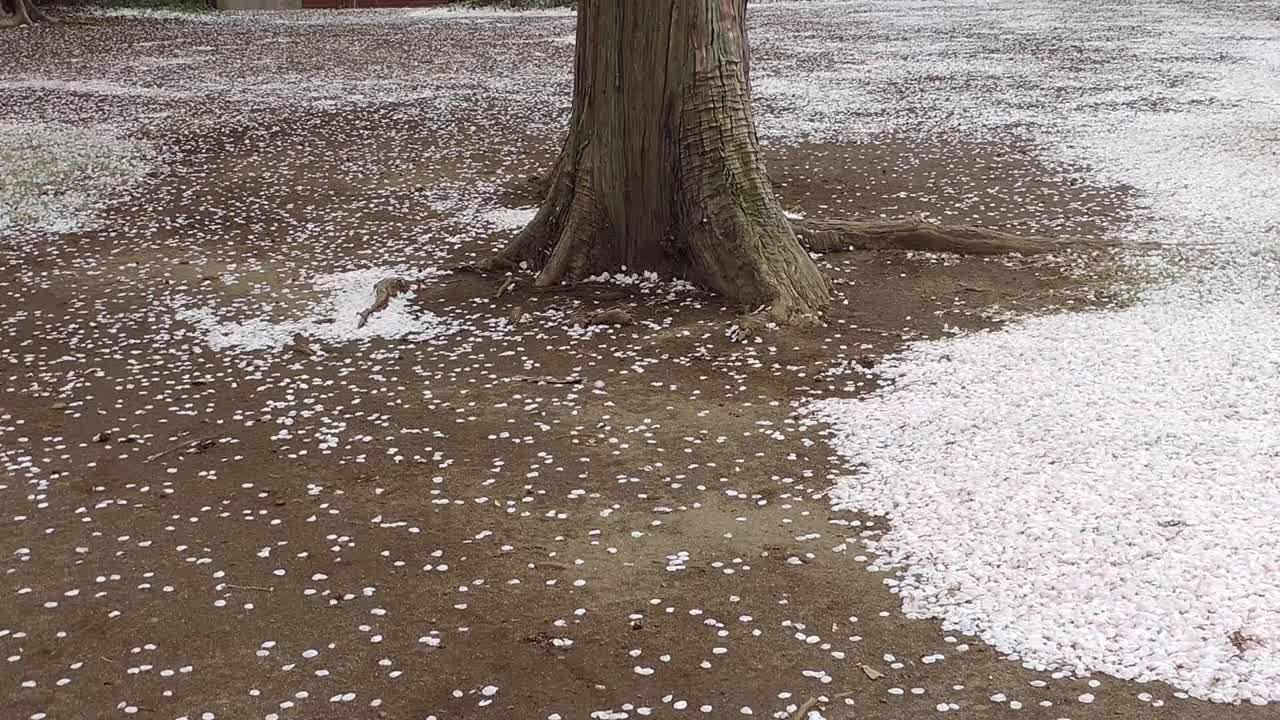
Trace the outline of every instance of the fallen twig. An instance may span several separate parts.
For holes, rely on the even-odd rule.
[[[188,448],[198,448],[197,452],[202,452],[213,446],[220,439],[220,435],[215,435],[184,442],[162,451],[152,454],[145,459],[143,463],[149,463],[166,455]]]
[[[858,665],[859,667],[870,680],[877,680],[884,677],[884,674],[868,665],[864,663]]]
[[[239,585],[227,583],[225,586],[227,588],[241,590],[246,590],[268,592],[274,592],[274,587],[250,586]]]
[[[374,287],[374,301],[371,306],[360,312],[357,328],[363,328],[367,323],[371,315],[386,308],[392,298],[401,293],[409,290],[411,285],[408,280],[398,277],[390,277],[377,282]]]
[[[801,705],[794,715],[792,720],[804,720],[809,710],[813,708],[817,703],[817,697],[810,697],[805,703]]]
[[[500,298],[515,287],[516,283],[515,279],[509,276],[500,286],[495,295],[495,298]]]
[[[623,307],[612,308],[596,313],[589,318],[590,325],[629,325],[634,323],[634,317],[629,308]]]
[[[300,334],[295,336],[289,344],[285,345],[285,349],[312,357],[317,352],[310,346],[306,337]]]
[[[562,378],[551,376],[513,376],[509,381],[516,382],[525,382],[543,384],[563,385],[578,384],[582,383],[583,379],[578,376],[570,376]]]
[[[824,696],[814,696],[800,706],[793,717],[793,720],[804,720],[807,713],[820,703],[818,698]],[[853,695],[854,691],[849,691],[833,695],[821,702],[822,705],[830,704],[842,699]]]
[[[634,324],[635,319],[629,306],[619,306],[593,312],[582,312],[571,317],[567,322],[572,326],[615,325],[619,326]]]

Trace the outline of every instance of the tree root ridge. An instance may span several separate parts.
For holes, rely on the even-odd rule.
[[[466,269],[481,272],[511,272],[526,264],[539,270],[534,286],[544,287],[586,276],[593,254],[593,241],[603,222],[592,189],[591,154],[585,144],[570,152],[576,143],[570,138],[554,169],[548,192],[535,216],[507,246],[494,255]]]
[[[1017,235],[993,229],[961,224],[936,224],[916,221],[801,219],[791,221],[792,227],[803,246],[811,252],[822,254],[861,250],[870,251],[923,251],[985,256],[1010,254],[1037,255],[1072,249],[1104,249],[1117,247],[1116,243],[1098,240]]]
[[[754,312],[738,316],[734,321],[730,334],[731,339],[737,342],[747,341],[755,337],[764,337],[780,327],[799,328],[823,327],[825,323],[819,312],[805,305],[783,300],[779,300]]]
[[[585,172],[580,172],[578,186],[574,192],[570,207],[550,246],[550,253],[534,281],[535,287],[547,287],[566,281],[580,280],[590,274],[596,250],[595,245],[602,223],[599,210],[591,193],[589,179],[584,181]]]
[[[0,0],[0,28],[30,27],[39,24],[53,21],[46,13],[29,0]]]

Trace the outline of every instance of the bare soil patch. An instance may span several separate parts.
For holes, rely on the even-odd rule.
[[[417,290],[416,303],[475,328],[438,342],[381,341],[321,348],[321,353],[213,354],[191,326],[173,320],[173,300],[244,314],[266,301],[281,315],[313,302],[304,282],[319,273],[386,262],[461,263],[492,252],[512,231],[486,229],[465,218],[439,188],[480,187],[509,208],[534,202],[538,190],[526,179],[546,164],[557,139],[474,130],[436,137],[408,132],[394,105],[371,112],[273,116],[270,131],[205,135],[176,143],[181,156],[144,198],[109,211],[105,228],[6,253],[0,305],[10,317],[0,418],[4,456],[0,624],[1,678],[17,717],[186,717],[586,718],[604,710],[659,717],[789,717],[802,705],[834,718],[931,718],[941,703],[977,717],[1012,712],[996,692],[1022,703],[1021,718],[1272,717],[1266,709],[1213,707],[1185,701],[1153,710],[1132,683],[1051,678],[899,613],[885,576],[867,571],[859,540],[884,530],[885,521],[830,512],[823,492],[843,468],[819,435],[799,432],[791,415],[806,399],[875,387],[869,368],[908,341],[990,328],[1005,315],[1106,306],[1119,269],[1107,253],[1031,259],[856,252],[822,259],[840,294],[825,326],[733,343],[725,330],[734,310],[701,293],[585,285],[550,294],[519,285],[496,298],[502,279],[452,275]],[[1101,233],[1128,216],[1127,190],[1074,184],[1023,146],[966,144],[914,137],[857,145],[769,149],[769,168],[787,207],[809,214],[964,212],[964,221],[1071,234]],[[623,303],[634,308],[635,324],[580,330],[562,318]],[[516,377],[582,378],[581,384],[535,384]],[[527,319],[503,330],[517,305]]]

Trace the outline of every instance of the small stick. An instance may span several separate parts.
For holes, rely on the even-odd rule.
[[[410,289],[410,282],[404,278],[396,277],[390,277],[377,282],[374,287],[374,303],[359,313],[358,318],[357,329],[362,328],[366,325],[371,315],[386,308],[393,297]]]
[[[884,677],[884,674],[868,665],[863,663],[858,666],[870,680],[876,680]]]
[[[145,459],[143,463],[149,463],[161,457],[186,448],[201,445],[205,443],[210,443],[203,446],[207,448],[218,441],[221,436],[216,435],[206,437],[184,442],[165,450],[152,454]]]
[[[793,717],[794,720],[804,720],[809,710],[813,708],[817,703],[817,697],[811,696],[796,712]]]
[[[275,588],[271,587],[251,586],[245,586],[227,583],[225,587],[233,589],[258,591],[267,592],[273,592]]]
[[[818,704],[818,697],[814,696],[809,698],[797,711],[794,716],[793,720],[804,720],[807,712],[811,710],[814,706]],[[831,696],[826,702],[833,703],[837,701],[850,696],[854,694],[852,690]]]
[[[315,350],[310,347],[306,336],[299,334],[292,339],[290,343],[283,347],[288,350],[309,356],[310,357],[316,355]]]
[[[568,385],[579,384],[583,382],[582,377],[572,376],[564,378],[559,378],[551,376],[538,377],[537,376],[512,376],[509,381],[516,382],[541,383],[556,385]]]

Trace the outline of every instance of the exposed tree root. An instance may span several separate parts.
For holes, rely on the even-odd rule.
[[[495,294],[495,298],[500,298],[505,294],[513,290],[516,285],[515,279],[508,277],[499,288]]]
[[[794,328],[799,327],[819,327],[824,324],[820,314],[806,307],[798,309],[782,303],[776,303],[755,312],[736,317],[730,329],[730,337],[735,341],[745,341],[755,337],[762,337],[783,326]]]
[[[815,264],[810,254],[854,250],[914,250],[977,254],[1041,254],[1069,247],[1105,243],[1028,237],[969,226],[941,226],[915,222],[811,220],[789,222],[764,165],[752,115],[744,1],[688,3],[678,0],[646,0],[644,18],[622,20],[625,0],[579,2],[573,109],[567,138],[545,183],[543,199],[532,221],[495,257],[460,269],[484,273],[533,269],[533,290],[575,282],[602,271],[657,272],[689,279],[740,308],[756,308],[737,322],[744,335],[783,325],[822,325],[822,313],[831,301],[832,283]]]
[[[222,435],[212,435],[206,437],[185,441],[179,444],[153,454],[146,458],[143,463],[150,463],[160,458],[179,451],[189,449],[193,450],[192,454],[197,454],[202,453],[215,445],[221,439]]]
[[[804,219],[789,221],[801,246],[813,253],[833,253],[851,251],[920,251],[982,256],[1013,254],[1036,255],[1071,249],[1112,248],[1117,245],[1110,241],[1019,235],[993,229],[961,224],[935,224],[916,221]],[[560,173],[555,192],[530,225],[501,253],[480,264],[460,267],[458,271],[505,272],[515,269],[524,259],[541,268],[534,283],[537,290],[582,277],[589,269],[593,243],[600,228],[588,184],[580,175],[574,180]],[[809,326],[821,324],[820,315],[805,299],[808,289],[786,288],[775,294],[776,300],[736,319],[737,336],[754,337],[778,326]]]
[[[557,377],[553,376],[530,376],[518,375],[510,378],[509,382],[521,382],[541,384],[562,385],[571,385],[580,384],[584,381],[582,377],[578,376]]]
[[[580,184],[573,205],[558,237],[554,243],[550,254],[534,282],[536,287],[546,287],[560,283],[565,280],[578,280],[588,275],[594,249],[593,245],[600,226],[598,214],[588,190]]]
[[[5,15],[0,17],[0,28],[25,27],[50,21],[49,16],[42,11],[29,0],[0,0],[0,12]]]
[[[552,173],[546,196],[533,220],[500,252],[478,263],[460,269],[478,272],[506,272],[518,268],[523,261],[544,269],[538,277],[550,276],[545,270],[550,263],[548,256],[556,252],[574,221],[581,227],[588,223],[588,214],[578,198],[579,190],[584,190],[589,197],[588,175],[580,170],[588,160],[584,148],[575,148],[569,139]],[[544,287],[555,282],[535,282],[535,286]],[[567,254],[568,248],[561,255]]]
[[[862,221],[815,219],[791,220],[795,232],[804,248],[816,253],[832,253],[859,250],[890,250],[943,252],[967,255],[1042,254],[1074,248],[1102,248],[1115,247],[1114,243],[1098,240],[1060,239],[1012,234],[998,230],[967,225],[947,225],[908,221]]]
[[[635,323],[635,318],[629,306],[619,306],[603,310],[582,312],[571,316],[566,323],[571,326],[585,326],[608,325],[620,326],[631,325]]]

